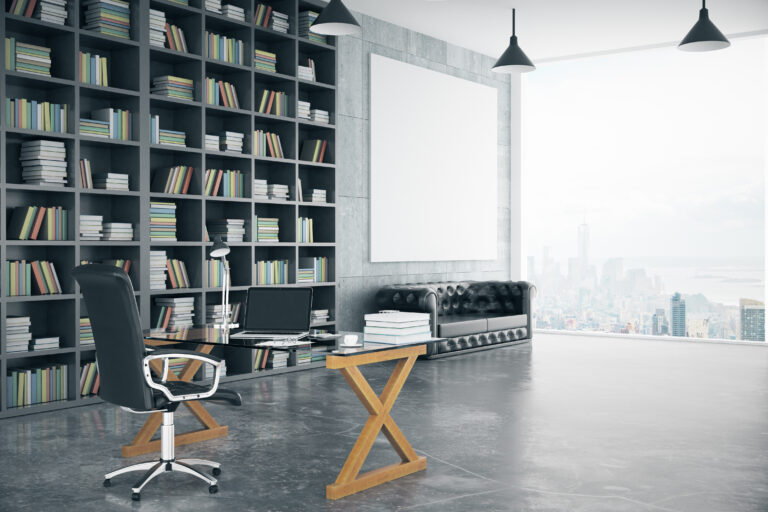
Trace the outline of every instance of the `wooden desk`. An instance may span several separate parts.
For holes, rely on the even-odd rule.
[[[326,498],[335,500],[427,468],[427,462],[425,457],[417,455],[389,414],[418,356],[426,353],[426,343],[412,345],[385,345],[372,351],[366,350],[370,344],[360,349],[342,349],[343,354],[329,354],[326,358],[326,367],[339,370],[345,378],[370,415],[342,468],[335,482],[326,486]],[[400,457],[401,462],[359,474],[361,468],[370,451],[377,436],[381,430]],[[396,360],[397,364],[381,395],[377,396],[358,368],[363,365],[382,362]]]

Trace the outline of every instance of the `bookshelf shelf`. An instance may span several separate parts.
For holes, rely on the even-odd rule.
[[[244,302],[249,287],[256,281],[256,261],[287,260],[287,283],[261,287],[314,287],[316,308],[330,310],[330,320],[313,324],[317,328],[335,327],[337,295],[335,279],[335,206],[331,204],[305,203],[295,196],[299,178],[306,189],[325,189],[329,201],[335,200],[335,166],[298,160],[303,140],[322,137],[330,141],[325,161],[335,155],[335,126],[297,118],[299,100],[310,102],[313,108],[328,111],[332,122],[336,118],[336,43],[331,37],[328,44],[314,43],[296,35],[299,12],[324,6],[320,0],[266,0],[276,11],[287,14],[291,26],[286,34],[252,23],[258,0],[231,0],[245,10],[245,22],[203,10],[203,0],[191,0],[189,7],[169,0],[131,0],[131,39],[127,40],[84,29],[82,2],[69,1],[68,25],[60,25],[0,12],[0,31],[23,42],[51,48],[51,78],[0,68],[0,96],[67,104],[67,133],[7,127],[3,103],[0,108],[0,142],[5,150],[0,158],[0,214],[5,224],[0,226],[0,257],[5,261],[52,261],[64,292],[56,295],[5,296],[0,294],[0,334],[11,316],[30,316],[32,337],[60,336],[60,348],[48,351],[7,353],[5,336],[0,336],[0,419],[102,402],[98,397],[78,395],[80,365],[95,361],[95,346],[79,344],[79,318],[88,316],[87,308],[69,272],[81,261],[131,260],[130,275],[144,328],[157,324],[157,298],[193,297],[196,324],[206,322],[207,306],[219,304],[221,288],[208,286],[206,275],[211,241],[205,241],[206,223],[229,219],[245,220],[244,242],[231,242],[232,302]],[[11,409],[6,402],[5,376],[9,370],[33,367],[57,363],[68,367],[67,400]],[[70,214],[67,240],[14,240],[7,237],[11,209],[29,206],[63,206]],[[67,166],[66,187],[26,184],[18,156],[24,143],[39,140],[64,142]],[[132,140],[101,138],[79,132],[79,119],[93,119],[94,112],[108,107],[132,112]],[[149,276],[150,251],[160,251],[185,263],[191,287],[151,291]],[[167,22],[183,29],[189,53],[149,45],[149,8],[164,12]],[[126,222],[134,227],[133,240],[81,240],[80,215],[101,215],[104,222]],[[177,241],[150,239],[150,201],[171,202],[176,205]],[[206,169],[241,170],[243,197],[205,196],[204,192]],[[242,40],[244,59],[242,65],[208,58],[205,31]],[[79,161],[87,158],[94,177],[106,173],[127,174],[129,190],[83,188]],[[193,101],[152,93],[154,78],[169,75],[194,80]],[[205,78],[209,77],[235,85],[240,109],[206,104]],[[80,52],[105,58],[109,86],[80,82]],[[300,257],[328,257],[328,283],[297,283]],[[253,372],[252,361],[238,365],[223,381],[229,382],[322,367],[322,363]],[[243,153],[205,150],[205,135],[231,131],[243,133]],[[253,130],[278,133],[285,158],[253,155]],[[151,144],[149,118],[159,114],[161,130],[184,131],[187,146]],[[182,166],[194,168],[186,194],[165,193],[164,172]],[[254,242],[254,217],[279,219],[279,242]],[[264,90],[285,93],[286,116],[258,112]],[[289,187],[288,200],[253,196],[254,178]],[[316,244],[297,243],[297,217],[313,217]],[[277,54],[276,73],[257,68],[253,63],[254,49]],[[319,83],[298,79],[297,66],[306,64],[309,57],[315,61]]]

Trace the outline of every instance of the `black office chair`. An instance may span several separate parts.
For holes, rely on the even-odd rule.
[[[148,351],[145,347],[139,313],[130,279],[123,270],[114,266],[98,264],[87,264],[75,268],[72,274],[79,285],[84,297],[93,329],[100,380],[99,397],[134,413],[147,413],[162,412],[161,443],[161,459],[128,466],[105,475],[104,485],[109,488],[112,477],[129,472],[147,471],[132,489],[132,500],[139,500],[141,491],[149,481],[165,471],[178,471],[193,475],[209,484],[209,493],[218,492],[217,480],[195,469],[192,464],[211,467],[214,476],[220,474],[220,463],[199,459],[175,460],[174,412],[182,401],[199,400],[222,400],[234,405],[242,405],[239,393],[217,389],[223,364],[221,358],[181,349]],[[213,383],[208,386],[178,381],[167,381],[169,359],[180,357],[200,360],[215,367]],[[162,360],[162,376],[153,378],[149,363],[154,360]]]

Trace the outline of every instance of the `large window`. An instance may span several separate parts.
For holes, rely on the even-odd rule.
[[[538,288],[535,324],[536,328],[764,341],[765,179],[768,138],[768,37],[735,39],[727,50],[696,54],[665,48],[629,52],[543,64],[523,78],[523,247],[528,277]]]

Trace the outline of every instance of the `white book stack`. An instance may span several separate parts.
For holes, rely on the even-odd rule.
[[[272,11],[268,25],[270,29],[283,33],[288,33],[290,26],[289,22],[289,18],[287,14],[275,11]]]
[[[320,189],[311,189],[304,191],[303,202],[325,203],[327,196],[326,194],[326,190]]]
[[[319,123],[328,124],[330,123],[330,119],[329,112],[324,110],[316,109],[312,109],[310,112],[310,119],[315,122]]]
[[[6,330],[5,334],[6,344],[6,353],[19,352],[25,352],[29,350],[29,346],[32,336],[29,330],[31,325],[31,318],[19,316],[6,316]]]
[[[245,11],[243,8],[236,6],[232,4],[224,4],[222,7],[222,11],[223,15],[240,21],[245,21]]]
[[[268,195],[269,199],[273,199],[288,200],[289,196],[289,186],[282,184],[267,184],[268,191]]]
[[[241,219],[220,219],[216,220],[212,220],[207,223],[208,232],[211,239],[215,239],[216,236],[221,236],[223,241],[230,242],[243,242],[245,235],[245,220]]]
[[[268,196],[268,185],[267,180],[263,179],[258,179],[254,178],[253,182],[252,195],[255,198],[266,199]]]
[[[38,338],[34,339],[29,342],[29,350],[33,351],[48,350],[52,350],[60,348],[60,339],[57,335],[52,337]]]
[[[298,65],[298,78],[301,79],[311,81],[315,81],[315,76],[313,67],[307,66]]]
[[[318,12],[307,10],[299,13],[298,20],[298,35],[317,42],[326,42],[325,36],[310,32],[310,28],[320,14]]]
[[[429,340],[431,336],[430,317],[428,313],[405,312],[393,312],[389,313],[365,314],[364,342],[394,344],[410,343]]]
[[[43,21],[59,25],[64,25],[68,16],[67,7],[67,0],[40,0],[36,6],[33,15],[34,17]]]
[[[112,222],[103,224],[103,240],[116,241],[129,241],[133,240],[134,231],[132,223],[125,223]]]
[[[167,271],[166,261],[167,259],[166,251],[154,251],[150,251],[149,268],[150,290],[162,290],[166,289]]]
[[[178,327],[190,327],[194,325],[194,297],[160,297],[155,299],[155,304],[159,307],[168,307],[172,308],[168,326],[169,328]]]
[[[129,191],[129,177],[127,174],[117,173],[113,173],[98,174],[94,175],[93,178],[94,188],[99,189],[110,190]]]
[[[166,39],[166,22],[165,13],[161,11],[153,9],[149,9],[149,45],[157,47],[165,47]]]
[[[19,159],[22,166],[22,178],[25,184],[30,184],[48,186],[66,186],[67,179],[66,147],[64,142],[49,140],[31,140],[22,142]]]
[[[298,118],[310,120],[311,118],[311,106],[310,102],[299,100],[298,103],[297,116]]]
[[[269,355],[269,359],[267,364],[267,368],[275,369],[280,368],[284,368],[288,366],[289,352],[285,351],[270,351]]]
[[[330,317],[329,310],[327,309],[318,309],[316,310],[311,310],[311,324],[319,324],[324,323],[328,321]]]
[[[226,131],[219,134],[219,149],[226,152],[243,153],[243,146],[244,134],[235,132]]]
[[[205,150],[210,151],[219,151],[220,147],[220,139],[219,135],[213,134],[205,134]]]
[[[103,216],[99,215],[83,215],[81,214],[79,218],[79,224],[80,240],[93,241],[100,240],[102,239],[103,221]]]
[[[222,7],[221,0],[205,0],[205,9],[208,11],[213,12],[218,14],[222,14]]]
[[[219,324],[223,322],[223,317],[222,313],[223,309],[221,304],[217,304],[213,305],[206,305],[206,324]],[[227,310],[229,314],[228,317],[231,318],[232,306],[230,303]]]

